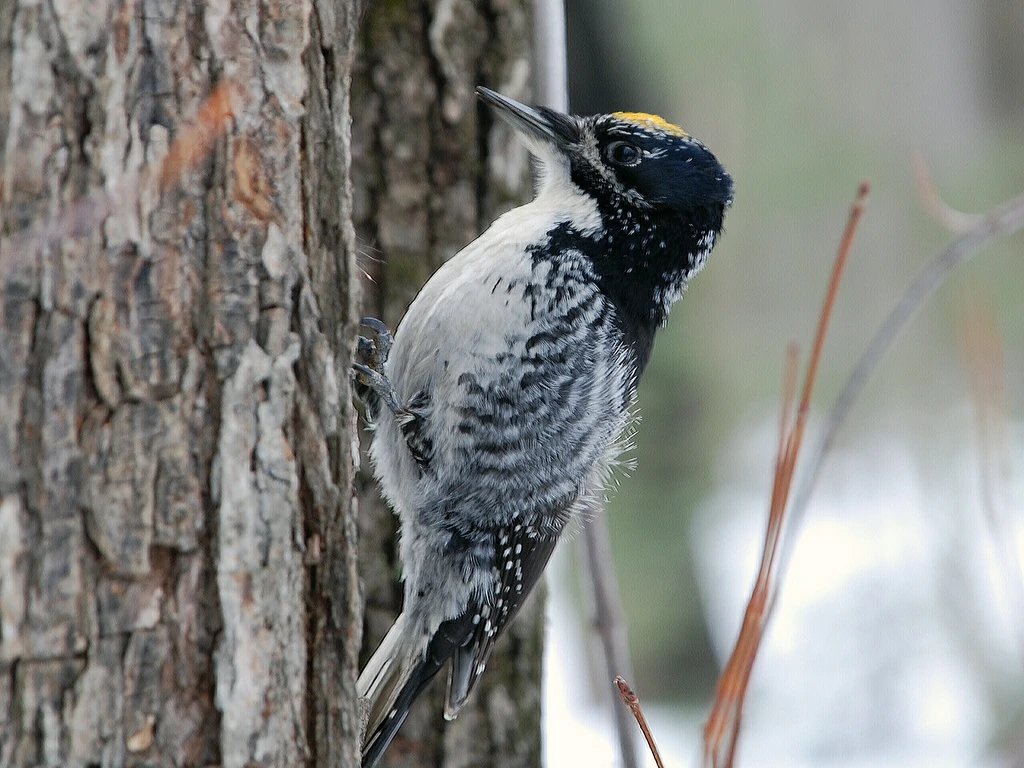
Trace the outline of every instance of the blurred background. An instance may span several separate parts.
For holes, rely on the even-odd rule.
[[[1019,0],[873,0],[856,4],[815,0],[567,0],[570,101],[573,112],[645,111],[661,114],[707,144],[734,176],[737,196],[718,247],[661,335],[641,389],[636,471],[622,483],[608,510],[639,695],[653,715],[656,735],[671,745],[673,765],[693,762],[720,663],[731,648],[757,564],[768,506],[785,348],[794,339],[807,354],[839,238],[860,179],[870,178],[873,191],[838,300],[816,392],[816,414],[824,415],[858,357],[905,287],[953,236],[928,216],[915,189],[910,157],[920,152],[945,200],[962,211],[983,213],[1024,189],[1024,3]],[[915,318],[856,405],[824,470],[800,536],[774,621],[756,667],[739,751],[742,765],[1024,765],[1024,643],[1020,567],[1024,494],[1024,241],[1019,235],[983,251],[957,273]],[[587,600],[575,557],[563,557],[552,590],[550,620],[555,627],[546,740],[550,765],[613,765],[615,752],[600,668],[585,661]],[[985,515],[983,448],[957,334],[981,310],[992,313],[1004,348],[1005,442],[996,506],[1005,517],[992,523]],[[580,731],[559,713],[592,713],[598,737]],[[596,751],[581,759],[584,743]]]

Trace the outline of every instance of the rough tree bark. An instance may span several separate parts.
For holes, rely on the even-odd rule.
[[[529,194],[525,154],[477,111],[471,87],[482,81],[518,97],[528,97],[527,0],[414,0],[373,3],[360,28],[359,0],[22,0],[0,3],[0,527],[0,765],[358,765],[354,688],[363,623],[356,566],[356,520],[352,494],[355,443],[348,374],[355,332],[356,252],[375,280],[366,308],[394,325],[421,281],[499,211]],[[539,765],[540,600],[527,609],[494,659],[475,701],[453,728],[442,729],[437,696],[418,707],[394,753],[397,764],[505,766]],[[392,520],[361,475],[364,578],[370,603],[366,648],[376,643],[397,609]],[[151,175],[217,84],[236,82],[233,116],[207,155],[164,188]],[[356,219],[364,241],[356,246],[349,163],[356,153]],[[352,110],[349,90],[357,39],[363,45]]]
[[[0,149],[3,153],[0,332],[0,765],[357,765],[354,684],[361,630],[351,492],[354,424],[347,379],[354,334],[348,88],[357,19],[353,2],[261,0],[22,0],[0,4]],[[228,78],[238,83],[234,116],[208,157],[166,189],[129,180],[158,163],[216,84]]]
[[[499,213],[526,200],[532,191],[527,152],[477,103],[473,88],[480,83],[529,102],[531,94],[531,17],[529,0],[421,0],[417,2],[381,2],[368,5],[353,82],[353,171],[359,267],[365,272],[363,311],[395,327],[418,289],[436,267],[471,240]],[[477,690],[455,723],[442,725],[444,675],[419,700],[385,758],[388,766],[540,766],[540,682],[544,599],[539,595],[528,603],[497,649]],[[401,606],[401,588],[395,556],[393,516],[380,501],[365,458],[359,481],[360,570],[367,600],[363,660],[376,648]]]

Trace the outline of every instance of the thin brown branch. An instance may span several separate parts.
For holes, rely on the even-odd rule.
[[[796,534],[800,527],[825,457],[829,452],[842,425],[872,375],[914,315],[956,268],[993,241],[1010,235],[1024,228],[1024,193],[993,210],[974,228],[955,239],[914,280],[899,299],[858,361],[828,414],[819,438],[807,457],[800,481],[793,496],[779,573],[780,581],[788,567]]]
[[[719,680],[716,699],[704,731],[704,761],[707,766],[730,768],[734,762],[742,718],[742,710],[753,667],[771,611],[775,568],[780,548],[786,509],[797,459],[805,432],[807,417],[826,336],[841,281],[857,229],[864,212],[870,185],[865,181],[861,185],[854,203],[838,250],[823,304],[800,401],[792,427],[788,425],[795,387],[797,361],[793,345],[789,348],[782,409],[783,418],[775,469],[775,478],[761,563],[733,652]]]
[[[931,172],[921,153],[914,153],[911,158],[912,173],[916,188],[923,207],[932,219],[945,229],[957,234],[961,234],[978,227],[984,218],[984,215],[966,213],[955,209],[946,203],[941,197],[933,182]]]
[[[799,349],[797,343],[792,340],[787,347],[787,351],[784,371],[779,438],[776,453],[776,470],[781,466],[779,458],[784,454],[787,436],[790,426],[792,415],[792,408],[795,398],[799,368]]]
[[[821,355],[833,312],[835,301],[855,235],[865,210],[866,201],[870,191],[870,183],[866,180],[861,183],[857,197],[851,208],[847,224],[835,261],[824,303],[821,312],[802,397],[797,417],[797,427],[802,438],[802,425],[807,416],[820,362]]]
[[[664,764],[658,750],[652,733],[637,697],[623,677],[617,676],[614,681],[618,688],[623,701],[629,708],[642,732],[652,755],[658,768],[664,768]]]

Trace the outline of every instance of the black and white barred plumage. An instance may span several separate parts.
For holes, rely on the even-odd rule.
[[[366,398],[375,429],[370,455],[384,494],[401,520],[400,551],[405,587],[404,610],[360,676],[358,688],[370,708],[362,764],[374,766],[402,723],[414,699],[446,662],[451,661],[446,716],[454,719],[480,675],[497,639],[538,580],[566,524],[602,494],[621,445],[639,377],[649,358],[654,333],[712,248],[733,195],[731,180],[707,148],[656,116],[620,113],[583,119],[527,107],[483,88],[480,95],[525,137],[540,162],[540,185],[535,200],[498,218],[487,231],[438,270],[415,299],[399,327],[376,389],[391,387],[396,413],[372,390]]]

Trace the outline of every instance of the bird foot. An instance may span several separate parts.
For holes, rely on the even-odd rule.
[[[375,393],[388,408],[399,417],[408,412],[384,371],[384,367],[393,345],[393,339],[386,325],[376,318],[368,317],[361,320],[361,325],[369,330],[367,336],[359,336],[356,354],[364,362],[354,362],[352,367],[358,383]]]
[[[360,320],[361,326],[369,329],[367,336],[359,336],[357,352],[363,359],[365,365],[382,374],[386,362],[393,346],[393,339],[389,330],[383,322],[373,317],[365,317]]]

